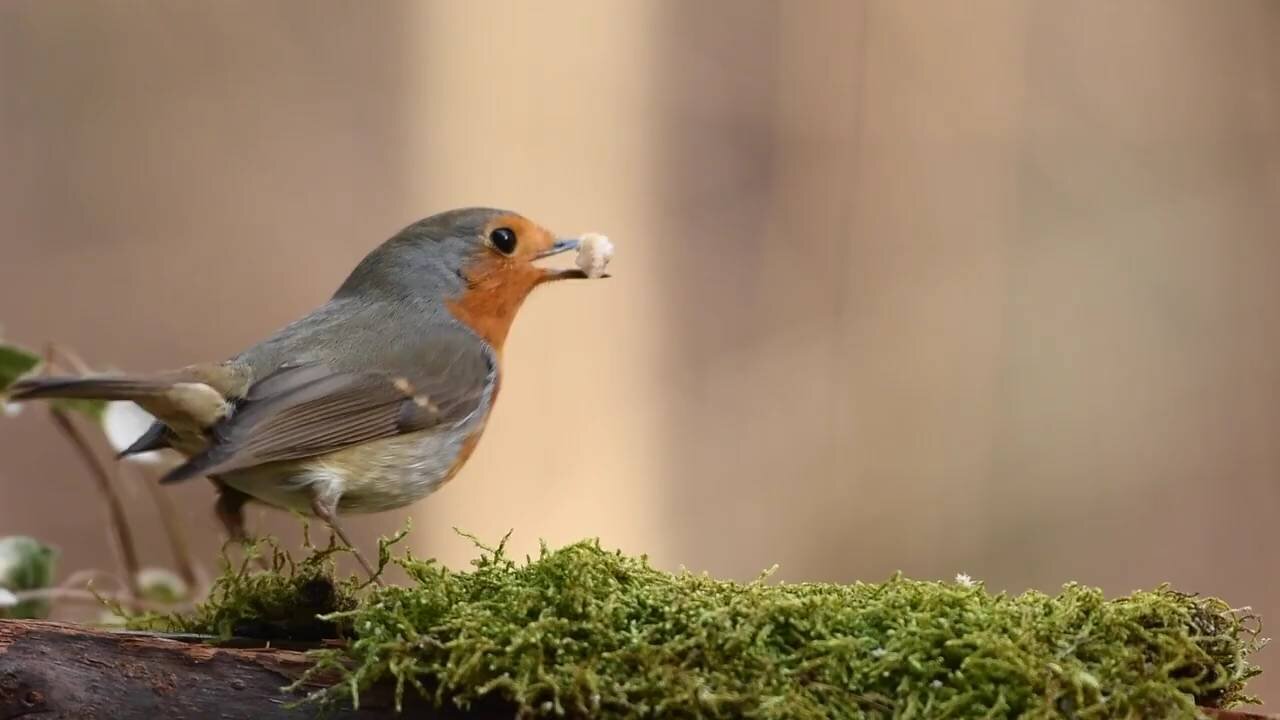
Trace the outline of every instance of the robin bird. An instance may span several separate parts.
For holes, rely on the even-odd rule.
[[[389,511],[418,501],[454,477],[476,448],[499,392],[503,345],[518,309],[534,287],[553,281],[601,276],[612,247],[602,235],[562,240],[515,212],[472,207],[440,213],[410,225],[368,254],[324,305],[226,361],[143,376],[36,377],[19,381],[10,388],[10,399],[73,398],[135,402],[157,420],[122,456],[170,447],[186,459],[162,478],[163,484],[207,476],[219,490],[215,511],[232,539],[245,539],[243,508],[250,500],[319,517],[347,545],[370,576],[374,570],[342,529],[338,514]],[[577,249],[579,269],[557,270],[540,267],[533,261]]]

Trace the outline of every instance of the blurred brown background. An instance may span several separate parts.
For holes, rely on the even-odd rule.
[[[147,370],[227,356],[324,300],[364,252],[411,220],[460,204],[509,206],[563,232],[607,231],[619,247],[612,281],[546,289],[528,303],[509,343],[503,396],[481,448],[457,481],[413,510],[415,548],[461,566],[473,553],[451,525],[493,540],[511,528],[518,551],[593,536],[656,561],[743,579],[776,562],[784,579],[880,579],[895,570],[942,579],[961,571],[1012,592],[1080,580],[1119,593],[1168,581],[1280,617],[1280,583],[1270,564],[1280,465],[1280,4],[1271,0],[1083,2],[746,1],[70,3],[0,3],[0,318],[7,339],[34,345],[56,338],[99,365]],[[63,548],[63,570],[112,566],[100,502],[42,412],[29,410],[0,431],[0,534],[32,533]],[[173,489],[203,561],[211,562],[219,542],[206,483]],[[148,495],[122,476],[148,565],[169,563]],[[362,544],[399,526],[407,512],[355,522]],[[296,539],[296,522],[258,510],[253,525]],[[1280,697],[1278,673],[1256,686],[1263,696]]]

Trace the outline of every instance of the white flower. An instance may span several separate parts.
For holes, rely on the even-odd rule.
[[[150,428],[155,418],[133,402],[126,401],[108,402],[103,418],[103,426],[106,437],[117,453],[124,451]],[[161,463],[163,457],[157,450],[130,456],[130,460],[151,464]]]
[[[966,587],[974,587],[979,583],[965,573],[960,573],[955,576],[955,582],[960,585]]]
[[[614,252],[614,246],[605,235],[593,233],[587,233],[580,236],[576,265],[591,278],[596,278],[602,275]]]
[[[19,598],[12,592],[4,588],[0,588],[0,609],[15,607],[20,603]]]
[[[14,403],[0,400],[0,414],[8,418],[16,417],[23,409],[21,403]]]

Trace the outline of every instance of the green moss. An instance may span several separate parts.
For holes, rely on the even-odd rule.
[[[496,699],[516,705],[522,717],[752,717],[753,718],[1195,717],[1194,705],[1226,707],[1245,701],[1244,682],[1258,671],[1247,659],[1259,646],[1255,617],[1218,601],[1161,589],[1107,601],[1098,590],[1067,584],[1057,595],[1029,592],[1013,598],[959,583],[920,582],[897,577],[878,584],[772,584],[764,578],[747,585],[652,569],[645,560],[602,550],[594,541],[546,550],[535,560],[516,564],[503,553],[501,546],[484,552],[469,572],[454,572],[432,561],[401,559],[413,582],[406,587],[373,588],[352,608],[329,616],[356,638],[344,649],[317,653],[317,672],[336,670],[346,680],[313,697],[323,701],[358,701],[359,693],[378,683],[394,682],[398,693],[421,692],[437,702],[465,707]],[[259,579],[263,586],[226,585],[239,589],[213,601],[233,600],[233,608],[205,608],[186,629],[198,629],[204,623],[226,628],[225,614],[241,618],[250,606],[270,604],[288,592],[288,581]],[[269,602],[250,599],[265,591]]]
[[[358,606],[357,593],[362,585],[354,579],[336,580],[334,556],[342,550],[331,543],[326,549],[314,548],[307,558],[298,562],[268,539],[246,547],[245,559],[238,565],[233,565],[227,555],[223,555],[223,572],[212,587],[209,598],[188,615],[151,613],[129,616],[117,607],[116,612],[126,618],[125,626],[131,629],[207,634],[227,638],[234,636],[273,640],[315,640],[339,636],[344,628],[326,615],[336,612],[353,610]],[[253,572],[253,563],[262,553],[270,557],[268,572]]]

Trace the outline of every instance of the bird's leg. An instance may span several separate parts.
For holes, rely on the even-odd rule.
[[[243,543],[247,538],[243,510],[244,506],[249,499],[248,495],[240,492],[224,484],[218,483],[218,496],[215,506],[215,512],[230,540]]]
[[[223,483],[214,481],[218,491],[218,498],[215,504],[215,512],[230,540],[242,545],[247,542],[249,538],[245,529],[244,507],[251,497]],[[262,556],[258,555],[254,562],[263,570],[270,570],[269,565]]]
[[[347,536],[337,519],[337,499],[318,494],[312,498],[312,509],[314,514],[328,525],[328,526],[349,549],[372,580],[379,585],[383,584],[374,568]]]

